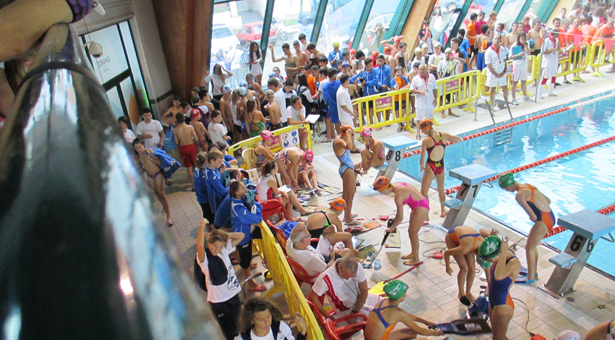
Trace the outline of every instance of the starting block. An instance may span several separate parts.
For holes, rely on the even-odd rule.
[[[449,171],[449,175],[462,181],[463,182],[460,187],[455,198],[449,199],[443,203],[450,209],[442,225],[444,227],[448,229],[458,226],[463,225],[467,216],[480,189],[483,181],[497,175],[497,171],[485,167],[477,164],[472,164],[454,169]]]
[[[405,149],[418,145],[417,141],[406,136],[401,135],[394,137],[386,138],[381,140],[385,147],[389,150],[387,154],[385,159],[385,163],[377,169],[379,170],[378,177],[383,176],[391,179],[398,167],[399,163],[403,158],[403,153]]]
[[[603,236],[615,231],[615,219],[591,210],[584,210],[562,217],[558,219],[558,224],[574,232],[564,252],[549,260],[557,266],[546,284],[540,288],[554,296],[563,296],[573,290],[574,285],[593,250],[597,241]]]

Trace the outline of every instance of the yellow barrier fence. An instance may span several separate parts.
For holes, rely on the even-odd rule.
[[[480,78],[479,80],[480,71],[474,70],[450,77],[437,79],[438,96],[436,99],[436,108],[434,109],[434,113],[444,111],[462,105],[466,105],[464,111],[475,112],[471,104],[472,102],[480,97],[479,84]],[[449,103],[446,103],[446,96],[450,96]]]
[[[589,62],[589,66],[593,68],[594,72],[590,75],[599,77],[604,78],[604,75],[600,71],[601,66],[609,65],[615,63],[615,52],[611,42],[610,51],[606,50],[604,41],[601,40],[594,43],[590,48],[592,50],[593,56]],[[606,57],[609,53],[610,55],[609,61]]]
[[[307,148],[312,150],[313,143],[309,124],[300,124],[298,125],[290,125],[286,127],[272,131],[274,140],[273,144],[269,148],[271,152],[276,152],[284,148],[285,138],[289,139],[294,138],[293,132],[295,132],[298,146],[299,143],[298,130],[302,128],[306,129],[308,133]],[[233,155],[238,150],[251,147],[255,147],[263,140],[259,135],[242,141],[229,147],[228,152],[229,155]]]
[[[409,88],[405,88],[398,90],[359,98],[352,100],[353,106],[357,107],[358,116],[357,119],[358,125],[355,129],[355,132],[360,132],[364,127],[369,126],[373,128],[379,128],[399,123],[405,123],[404,129],[414,132],[410,125],[410,120],[414,118],[415,114],[411,114],[412,108],[410,101],[410,92]],[[406,115],[403,114],[403,111],[404,102]]]
[[[262,235],[262,239],[258,240],[254,240],[262,256],[271,275],[274,285],[263,296],[263,298],[268,298],[277,293],[283,293],[291,315],[295,315],[296,311],[300,313],[306,321],[307,327],[307,340],[324,340],[324,336],[313,313],[310,308],[304,295],[299,286],[279,244],[268,226],[263,221],[260,225]]]

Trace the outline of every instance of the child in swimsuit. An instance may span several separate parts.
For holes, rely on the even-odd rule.
[[[161,162],[154,154],[153,150],[149,149],[145,149],[143,142],[138,138],[133,139],[133,146],[138,156],[140,163],[144,168],[148,177],[147,182],[155,193],[167,216],[167,223],[169,227],[173,226],[173,221],[170,214],[169,205],[164,192],[164,184],[163,176],[159,176],[161,172],[160,166]]]
[[[498,181],[500,187],[509,192],[517,192],[516,199],[530,217],[531,221],[535,223],[530,231],[526,245],[526,256],[528,264],[528,280],[519,283],[531,284],[535,283],[538,276],[537,271],[538,254],[537,250],[537,246],[548,232],[552,230],[555,225],[556,219],[550,205],[550,200],[535,187],[529,184],[515,182],[513,173],[505,173],[499,176]]]
[[[507,340],[506,335],[510,321],[514,313],[514,303],[509,293],[510,287],[519,274],[521,267],[520,262],[513,252],[509,248],[507,239],[501,240],[496,236],[488,236],[482,241],[478,251],[478,262],[484,268],[490,268],[490,275],[487,276],[488,280],[488,293],[491,324],[494,340]]]
[[[475,299],[471,292],[475,275],[475,255],[484,237],[488,236],[491,233],[485,229],[481,229],[479,233],[473,228],[465,226],[458,226],[450,229],[445,237],[445,243],[447,248],[444,252],[444,256],[446,271],[449,275],[453,276],[453,271],[450,265],[450,257],[453,256],[459,268],[459,272],[457,276],[457,280],[459,292],[458,297],[462,304],[469,306],[473,303]]]
[[[447,141],[458,142],[463,140],[457,136],[452,135],[445,132],[438,132],[433,129],[433,122],[427,118],[420,122],[420,128],[422,132],[429,136],[422,141],[421,160],[420,158],[421,171],[425,170],[421,182],[421,192],[423,196],[428,197],[428,191],[435,176],[437,184],[437,188],[439,196],[441,211],[440,217],[445,217],[447,212],[444,205],[444,202],[446,198],[444,190],[444,161],[445,149]],[[425,163],[425,156],[428,157]],[[423,165],[427,163],[427,168]]]
[[[401,257],[407,261],[402,262],[406,265],[413,265],[420,262],[419,255],[419,244],[418,233],[420,229],[429,218],[429,203],[425,197],[421,194],[419,190],[406,183],[394,183],[393,185],[387,177],[381,176],[376,179],[374,183],[374,189],[384,194],[395,193],[394,199],[397,211],[394,223],[385,231],[390,232],[394,231],[403,219],[403,206],[408,205],[412,211],[410,215],[409,227],[408,231],[412,249],[410,254]]]
[[[399,308],[399,304],[405,300],[408,285],[401,280],[395,279],[386,283],[383,288],[385,294],[387,298],[378,303],[371,311],[368,316],[364,332],[365,340],[376,340],[393,338],[396,339],[409,339],[413,338],[417,335],[434,336],[443,335],[442,331],[438,330],[433,330],[419,326],[419,322],[429,327],[433,327],[434,323],[409,313],[403,309]],[[395,329],[398,322],[402,322],[406,327]]]

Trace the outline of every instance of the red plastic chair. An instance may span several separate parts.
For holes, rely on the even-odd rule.
[[[327,335],[330,340],[344,340],[349,338],[356,333],[363,330],[366,325],[367,318],[364,314],[356,313],[350,314],[340,318],[335,319],[329,318],[325,318],[314,304],[308,300],[307,302],[315,316],[320,327],[326,330]],[[361,318],[363,321],[338,327],[337,325],[353,318]]]
[[[284,206],[279,200],[275,199],[268,200],[259,202],[263,208],[262,212],[263,220],[267,220],[271,217],[277,214],[280,219],[286,218],[288,220],[290,215]]]
[[[318,276],[319,275],[309,276],[308,274],[304,268],[299,264],[291,259],[290,257],[286,256],[286,258],[300,287],[302,283],[305,283],[311,286],[314,281]]]

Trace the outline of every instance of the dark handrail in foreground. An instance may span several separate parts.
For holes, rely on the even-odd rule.
[[[12,112],[0,134],[0,317],[4,337],[10,339],[222,339],[217,324],[181,265],[179,255],[168,235],[156,221],[140,173],[134,166],[126,148],[103,90],[92,73],[74,30],[65,25],[55,25],[47,33],[32,67],[16,97]]]

